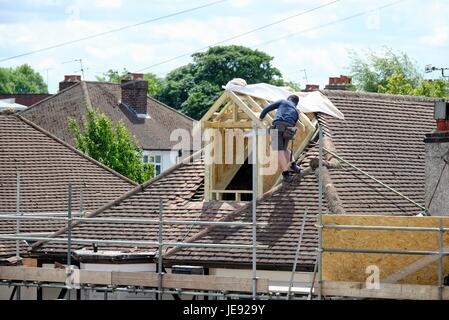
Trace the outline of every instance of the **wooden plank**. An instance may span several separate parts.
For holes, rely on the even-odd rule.
[[[221,291],[248,292],[252,292],[252,279],[244,278],[195,275],[169,274],[163,275],[163,287],[168,288]],[[86,284],[110,285],[125,286],[157,287],[159,278],[157,273],[151,272],[118,272],[85,270],[79,270],[79,284]],[[66,283],[66,269],[9,267],[0,267],[0,279],[5,280],[28,281],[51,282]],[[257,290],[261,293],[268,293],[268,279],[258,279],[257,284]]]
[[[194,275],[168,274],[164,274],[162,284],[164,288],[188,289],[197,290],[223,291],[244,292],[252,292],[252,280],[243,278],[225,277]],[[158,283],[158,277],[157,273],[139,272],[126,273],[122,272],[112,272],[112,285],[119,285],[153,287],[157,287]],[[268,293],[268,279],[259,279],[258,282],[257,289],[259,293]]]
[[[364,283],[358,282],[347,282],[323,281],[322,294],[325,296],[335,296],[344,297],[363,298],[384,299],[407,300],[436,300],[439,298],[438,293],[438,286],[424,285],[396,284],[380,284],[379,289],[367,289]],[[443,288],[443,300],[449,300],[449,288]]]
[[[37,259],[26,258],[25,257],[22,261],[23,266],[26,267],[36,267],[38,266],[38,262]]]
[[[24,267],[0,267],[0,279],[5,280],[31,281],[52,282],[65,282],[67,277],[65,269],[42,268]]]
[[[111,272],[107,271],[82,270],[79,270],[79,279],[80,283],[89,284],[110,285],[112,284],[112,277]]]

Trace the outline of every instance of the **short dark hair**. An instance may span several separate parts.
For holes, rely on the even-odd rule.
[[[289,100],[295,104],[296,105],[298,105],[299,101],[299,97],[296,95],[291,95],[288,97],[288,101]]]

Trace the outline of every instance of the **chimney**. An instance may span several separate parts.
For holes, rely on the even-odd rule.
[[[144,119],[149,117],[147,107],[147,101],[148,81],[144,80],[144,74],[130,73],[127,78],[121,81],[121,104],[125,106],[129,110],[136,115],[136,117]]]
[[[436,121],[436,128],[432,133],[426,134],[425,142],[426,180],[425,186],[426,194],[426,206],[428,213],[434,216],[449,216],[449,188],[446,187],[449,185],[449,102],[442,100],[435,103],[434,117]]]
[[[64,77],[64,81],[61,81],[59,84],[59,91],[61,91],[72,86],[77,83],[81,81],[81,76],[79,75],[65,75]]]
[[[307,84],[304,90],[302,91],[305,92],[309,92],[318,91],[320,90],[320,86],[315,84]]]
[[[328,85],[326,85],[325,89],[328,90],[348,90],[348,88],[352,83],[352,78],[344,75],[339,76],[341,77],[331,77],[330,76]]]

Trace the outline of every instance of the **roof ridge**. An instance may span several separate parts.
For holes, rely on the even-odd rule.
[[[327,96],[329,95],[334,97],[339,96],[348,96],[363,97],[380,98],[392,100],[394,99],[402,101],[429,102],[436,101],[441,98],[434,97],[418,96],[407,95],[393,94],[382,93],[370,92],[355,91],[345,90],[330,90],[324,89],[319,91]]]
[[[79,150],[60,139],[46,130],[40,127],[34,123],[20,115],[19,113],[14,116],[16,117],[28,125],[39,131],[50,138],[61,144],[72,151],[96,165],[101,167],[107,171],[115,175],[125,181],[133,185],[137,185],[137,183],[115,171],[105,165],[85,154]]]
[[[60,95],[77,86],[81,84],[81,81],[73,85],[66,88],[62,90],[57,92],[56,94],[52,94],[52,95],[36,103],[24,110],[19,112],[18,114],[26,113],[29,110],[33,109],[37,106],[55,97]]]

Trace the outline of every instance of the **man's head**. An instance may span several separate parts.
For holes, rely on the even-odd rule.
[[[288,98],[288,100],[292,102],[295,106],[297,106],[299,102],[299,97],[296,95],[290,95]]]

